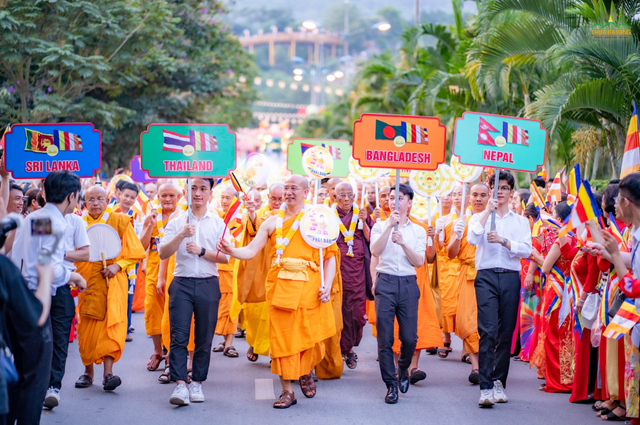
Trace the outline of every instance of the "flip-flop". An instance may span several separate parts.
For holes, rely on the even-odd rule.
[[[224,356],[232,358],[237,358],[239,355],[237,351],[234,346],[230,346],[226,348],[225,347],[223,354]]]
[[[356,353],[346,353],[345,360],[346,366],[350,369],[355,369],[357,366],[357,358],[355,354]]]
[[[468,353],[466,353],[462,356],[461,361],[461,362],[469,364],[471,364],[470,358],[470,354]]]
[[[214,347],[212,351],[217,353],[218,352],[223,352],[225,349],[225,344],[224,342],[220,342],[215,348]]]
[[[150,371],[156,371],[160,365],[160,364],[164,358],[163,356],[154,353],[150,358],[150,359],[147,364],[147,370]]]
[[[170,370],[169,366],[166,366],[163,372],[158,378],[159,382],[163,384],[166,384],[171,382]]]
[[[258,359],[259,357],[260,356],[254,353],[256,352],[250,351],[252,349],[248,350],[246,355],[248,360],[252,362],[256,362]]]

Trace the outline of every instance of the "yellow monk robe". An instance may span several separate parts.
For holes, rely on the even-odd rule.
[[[165,286],[164,307],[161,324],[162,343],[165,348],[169,349],[171,344],[170,324],[168,307],[169,303],[169,292],[168,294],[169,287],[173,279],[173,274],[175,267],[175,254],[169,258],[167,266],[166,282]],[[189,342],[187,347],[188,351],[192,351],[195,349],[194,334],[194,320],[192,319]]]
[[[145,310],[145,300],[146,296],[145,289],[146,276],[142,269],[143,262],[140,262],[137,272],[137,278],[136,285],[132,302],[132,312],[137,312]]]
[[[475,268],[475,259],[476,247],[467,243],[467,225],[460,244],[460,250],[457,258],[460,263],[460,267],[458,277],[458,301],[455,322],[455,334],[463,340],[465,350],[470,353],[479,353],[479,336],[477,328],[477,304],[474,283],[477,272]]]
[[[233,279],[237,282],[237,298],[243,309],[246,329],[246,341],[252,347],[255,354],[269,356],[269,318],[266,304],[265,285],[267,275],[271,267],[270,244],[252,259],[248,261],[237,261]],[[259,228],[266,219],[276,214],[268,206],[257,211],[255,226],[244,216],[244,228],[241,241],[239,246],[247,246],[255,237]]]
[[[111,213],[106,223],[116,230],[121,239],[122,247],[120,254],[115,260],[107,260],[107,266],[116,263],[121,266],[122,270],[109,280],[108,289],[105,280],[100,273],[103,268],[102,262],[89,262],[77,263],[77,272],[81,274],[87,282],[87,290],[79,295],[79,303],[80,321],[78,325],[78,339],[80,355],[84,365],[101,364],[107,356],[114,358],[114,362],[118,361],[124,348],[127,331],[128,282],[125,270],[127,266],[134,264],[145,257],[145,252],[134,230],[131,217],[117,213]],[[88,226],[99,222],[88,216]]]
[[[155,226],[152,231],[146,268],[145,301],[144,309],[145,311],[145,326],[147,335],[160,335],[162,332],[162,320],[163,320],[165,297],[157,293],[157,286],[160,260],[158,252],[158,230]]]
[[[233,301],[233,277],[235,264],[236,260],[232,256],[227,264],[218,264],[219,280],[219,284],[221,295],[218,308],[218,317],[215,332],[216,335],[224,335],[235,334],[237,330],[237,317],[232,317],[231,313]],[[224,212],[217,210],[220,218],[224,220],[225,216]]]
[[[336,333],[332,336],[324,341],[325,349],[325,355],[321,362],[317,365],[315,370],[316,376],[320,379],[337,379],[341,377],[343,371],[344,365],[340,343],[341,333],[344,326],[342,312],[343,290],[340,269],[340,255],[335,255],[336,261],[336,273],[331,292],[331,306],[332,304],[336,329]]]
[[[308,373],[320,363],[325,353],[323,341],[336,334],[335,322],[332,304],[322,303],[319,298],[319,289],[321,285],[321,279],[319,271],[319,250],[309,247],[297,230],[283,254],[280,265],[275,265],[276,253],[276,231],[271,236],[271,257],[274,263],[268,274],[266,285],[266,300],[269,313],[269,329],[271,362],[271,371],[286,380],[295,380]],[[339,255],[338,246],[334,244],[324,250],[324,259]],[[295,219],[294,216],[283,223],[283,236],[287,234]],[[295,271],[296,264],[301,266],[303,271]]]
[[[437,252],[439,272],[438,275],[439,278],[437,292],[439,292],[440,317],[441,322],[442,332],[447,333],[455,332],[455,316],[457,308],[458,292],[458,274],[460,267],[460,261],[456,258],[450,260],[447,254],[447,249],[451,236],[453,221],[457,218],[455,212],[443,217],[445,222],[444,235],[444,242],[440,243],[439,235],[435,236],[440,247]],[[433,224],[435,227],[435,219]]]
[[[420,296],[418,308],[418,323],[417,334],[418,338],[416,346],[416,350],[439,347],[443,346],[443,341],[438,318],[431,289],[431,280],[427,265],[426,256],[425,252],[425,262],[421,267],[416,269],[416,274],[417,282],[420,292]],[[398,354],[400,353],[401,343],[399,339],[399,326],[396,318],[394,325],[394,331],[395,339],[393,347],[393,351]],[[410,216],[411,222],[421,226],[427,231],[428,226],[419,220]]]

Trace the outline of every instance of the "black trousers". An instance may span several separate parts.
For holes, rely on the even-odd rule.
[[[394,319],[397,318],[399,326],[399,338],[402,344],[398,365],[399,370],[406,370],[410,366],[417,342],[418,308],[420,293],[415,275],[409,276],[395,276],[387,274],[379,273],[376,280],[375,289],[375,303],[379,365],[383,381],[389,387],[399,384],[395,375],[396,371],[392,347],[394,343]]]
[[[6,419],[6,424],[14,424],[17,419],[18,425],[26,425],[39,424],[45,397],[49,382],[53,344],[52,340],[50,318],[43,326],[33,329],[12,318],[11,314],[5,314],[6,325],[9,332],[11,348],[19,378],[18,384],[9,389],[9,401],[10,411]]]
[[[66,285],[56,289],[56,295],[52,297],[50,316],[53,346],[50,380],[48,385],[54,388],[61,389],[61,382],[64,375],[66,362],[68,354],[68,350],[71,327],[75,314],[75,305],[73,297],[70,292],[70,286]]]
[[[221,296],[218,277],[213,276],[206,278],[195,278],[175,277],[169,288],[169,309],[171,339],[170,352],[170,370],[172,380],[186,380],[187,374],[187,349],[190,333],[192,317],[194,318],[195,324],[194,334],[195,338],[195,345],[192,374],[193,381],[201,382],[206,380],[210,362],[212,341],[217,321],[219,300]]]
[[[480,389],[492,389],[494,381],[500,380],[505,388],[509,369],[512,339],[517,319],[521,281],[518,272],[501,269],[486,269],[478,271],[475,281],[475,286],[478,314],[478,330],[480,338],[479,347],[479,363]]]

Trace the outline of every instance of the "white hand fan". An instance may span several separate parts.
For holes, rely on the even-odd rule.
[[[103,268],[106,268],[106,260],[114,259],[119,256],[122,247],[120,238],[116,230],[112,227],[106,224],[97,223],[91,226],[86,230],[90,241],[90,262],[95,262],[102,261],[103,265]],[[108,277],[106,278],[107,288],[109,285]]]

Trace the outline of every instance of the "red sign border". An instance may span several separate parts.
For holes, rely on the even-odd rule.
[[[522,172],[527,173],[536,173],[537,168],[544,165],[544,160],[546,156],[547,152],[547,148],[549,135],[549,131],[543,127],[541,121],[533,119],[499,115],[479,112],[469,111],[464,111],[462,116],[456,119],[454,125],[454,136],[452,142],[452,149],[451,154],[457,156],[460,160],[460,155],[455,155],[455,137],[457,125],[458,120],[464,119],[465,114],[470,113],[474,115],[483,115],[504,118],[514,119],[535,122],[539,124],[541,129],[545,130],[545,143],[544,154],[542,164],[536,164],[536,170],[532,171],[527,171],[515,168],[501,167],[500,168],[488,166],[484,164],[473,164],[460,161],[460,163],[464,165],[475,166],[485,168],[499,169]]]
[[[353,158],[357,160],[360,166],[365,167],[360,163],[360,159],[355,157],[354,152],[355,154],[354,140],[356,124],[363,121],[362,120],[364,116],[387,117],[395,117],[393,118],[401,117],[415,119],[422,119],[426,118],[433,119],[437,120],[439,126],[444,127],[444,134],[445,142],[443,145],[444,149],[443,162],[436,164],[439,165],[446,162],[446,150],[447,144],[446,140],[447,130],[446,125],[443,125],[439,117],[405,115],[385,114],[367,113],[363,113],[358,120],[354,121],[353,127],[352,146],[352,154]],[[427,170],[420,168],[411,168],[404,166],[399,168],[402,170],[431,171],[435,171],[437,167],[433,170]],[[367,165],[366,168],[384,168],[393,170],[397,169],[396,167],[382,166],[377,167]]]
[[[140,166],[141,170],[146,172],[151,178],[159,179],[168,178],[224,178],[229,176],[229,173],[237,168],[237,133],[231,130],[228,124],[193,123],[151,123],[153,124],[148,124],[146,130],[140,133],[140,155],[141,159]],[[198,176],[191,175],[183,176],[152,176],[149,171],[143,167],[142,158],[142,138],[143,134],[148,133],[151,126],[188,126],[192,127],[197,126],[210,126],[219,127],[223,126],[227,128],[228,131],[234,135],[234,149],[235,153],[234,158],[234,167],[228,171],[226,175],[218,176],[211,175],[205,176],[202,175]]]

